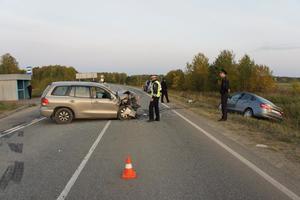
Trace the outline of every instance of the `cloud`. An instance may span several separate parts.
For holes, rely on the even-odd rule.
[[[300,49],[300,45],[293,45],[287,44],[283,44],[281,45],[265,45],[258,48],[257,51],[281,51],[292,50],[296,50]]]

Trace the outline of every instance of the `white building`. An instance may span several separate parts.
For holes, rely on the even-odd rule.
[[[29,98],[27,86],[30,84],[31,76],[26,74],[0,74],[0,101],[12,101]]]

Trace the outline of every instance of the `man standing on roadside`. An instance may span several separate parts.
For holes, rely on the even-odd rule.
[[[155,117],[156,115],[155,121],[160,121],[159,106],[159,99],[161,95],[161,85],[159,81],[158,82],[158,78],[156,75],[152,75],[150,79],[151,81],[151,98],[149,106],[149,121],[147,122],[153,122],[154,120],[154,112],[153,112],[155,109]]]
[[[227,73],[224,69],[220,71],[219,75],[222,80],[221,85],[220,91],[221,95],[221,102],[222,114],[222,118],[218,121],[226,121],[227,119],[227,107],[228,93],[230,92],[229,85],[229,80],[227,78]]]
[[[168,104],[169,102],[168,93],[168,89],[167,85],[166,80],[167,79],[163,78],[161,84],[162,91],[160,92],[162,93],[161,96],[161,102],[164,103],[164,98],[165,96]]]
[[[29,98],[30,100],[32,97],[32,86],[29,82],[29,85],[27,87]]]

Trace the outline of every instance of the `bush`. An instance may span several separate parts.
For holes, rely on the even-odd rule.
[[[293,82],[292,85],[293,91],[295,94],[299,94],[300,96],[300,82]]]

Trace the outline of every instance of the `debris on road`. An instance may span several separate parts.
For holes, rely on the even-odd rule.
[[[194,101],[191,99],[190,98],[187,102],[187,103],[192,104]]]
[[[256,147],[261,148],[270,148],[266,145],[262,144],[257,144]]]

